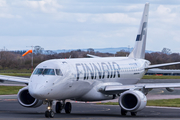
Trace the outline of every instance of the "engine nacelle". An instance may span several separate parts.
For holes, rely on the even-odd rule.
[[[119,104],[121,108],[127,111],[134,112],[140,111],[141,110],[145,107],[147,103],[147,99],[145,95],[140,91],[136,90],[129,90],[124,92],[120,95],[119,100]]]
[[[35,107],[33,108],[38,107],[43,104],[43,101],[41,100],[36,99],[32,97],[29,93],[28,88],[28,87],[29,86],[25,87],[19,90],[18,95],[18,101],[22,106],[27,107]]]

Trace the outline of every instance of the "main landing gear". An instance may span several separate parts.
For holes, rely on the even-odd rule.
[[[66,102],[66,104],[64,99],[62,102],[57,102],[56,105],[56,113],[61,113],[62,109],[64,109],[67,114],[71,113],[72,106],[70,102]]]
[[[121,115],[126,116],[127,112],[127,111],[121,108]],[[137,112],[131,112],[131,116],[136,116]]]
[[[64,99],[62,102],[57,102],[55,108],[56,113],[62,113],[60,112],[64,109],[67,114],[71,113],[72,106],[70,102],[66,102],[66,104]],[[52,109],[52,101],[48,101],[48,105],[47,110],[45,113],[45,117],[48,118],[53,118],[54,117],[54,113]]]

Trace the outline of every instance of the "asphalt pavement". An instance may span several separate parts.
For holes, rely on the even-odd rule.
[[[156,120],[175,120],[180,119],[180,109],[178,108],[171,108],[147,107],[143,110],[139,112],[138,112],[137,116],[133,117],[128,112],[127,116],[122,116],[120,113],[120,108],[118,105],[112,106],[114,105],[101,105],[89,103],[72,103],[72,110],[71,114],[67,114],[63,111],[59,114],[55,114],[55,117],[50,119],[59,120],[59,119],[66,120],[88,120],[86,119],[93,120],[120,120],[118,119],[124,120],[128,119],[129,120]],[[0,120],[5,120],[3,119],[10,120],[26,120],[24,119],[31,120],[37,119],[40,120],[45,120],[50,118],[45,118],[44,113],[46,109],[47,105],[43,105],[37,108],[27,108],[23,107],[16,101],[1,101],[0,104]]]

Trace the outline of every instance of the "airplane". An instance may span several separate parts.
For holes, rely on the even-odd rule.
[[[67,99],[78,101],[96,101],[109,100],[118,98],[118,102],[121,110],[121,115],[126,115],[129,111],[132,116],[136,116],[137,112],[141,111],[146,106],[147,100],[146,96],[150,90],[158,88],[166,88],[169,92],[176,88],[180,87],[180,83],[171,83],[137,84],[141,79],[148,69],[171,65],[180,64],[180,62],[167,63],[161,64],[153,65],[147,60],[145,60],[145,51],[147,31],[148,19],[149,3],[146,3],[144,9],[143,13],[142,18],[137,36],[135,40],[135,45],[133,51],[126,57],[100,57],[92,55],[88,55],[92,58],[82,58],[60,59],[54,59],[45,61],[37,65],[30,78],[16,77],[0,75],[1,80],[15,81],[27,84],[27,86],[19,90],[18,95],[18,101],[22,106],[32,108],[38,107],[44,104],[48,104],[45,113],[45,117],[49,118],[53,118],[55,114],[52,108],[53,101],[56,101],[55,109],[56,113],[60,113],[64,109],[67,114],[71,113],[72,106],[70,102],[66,102]]]

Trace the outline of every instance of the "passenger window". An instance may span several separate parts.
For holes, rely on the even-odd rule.
[[[63,76],[62,71],[60,69],[56,69],[56,74],[59,76]]]
[[[45,75],[55,75],[54,69],[45,69],[42,74]]]

